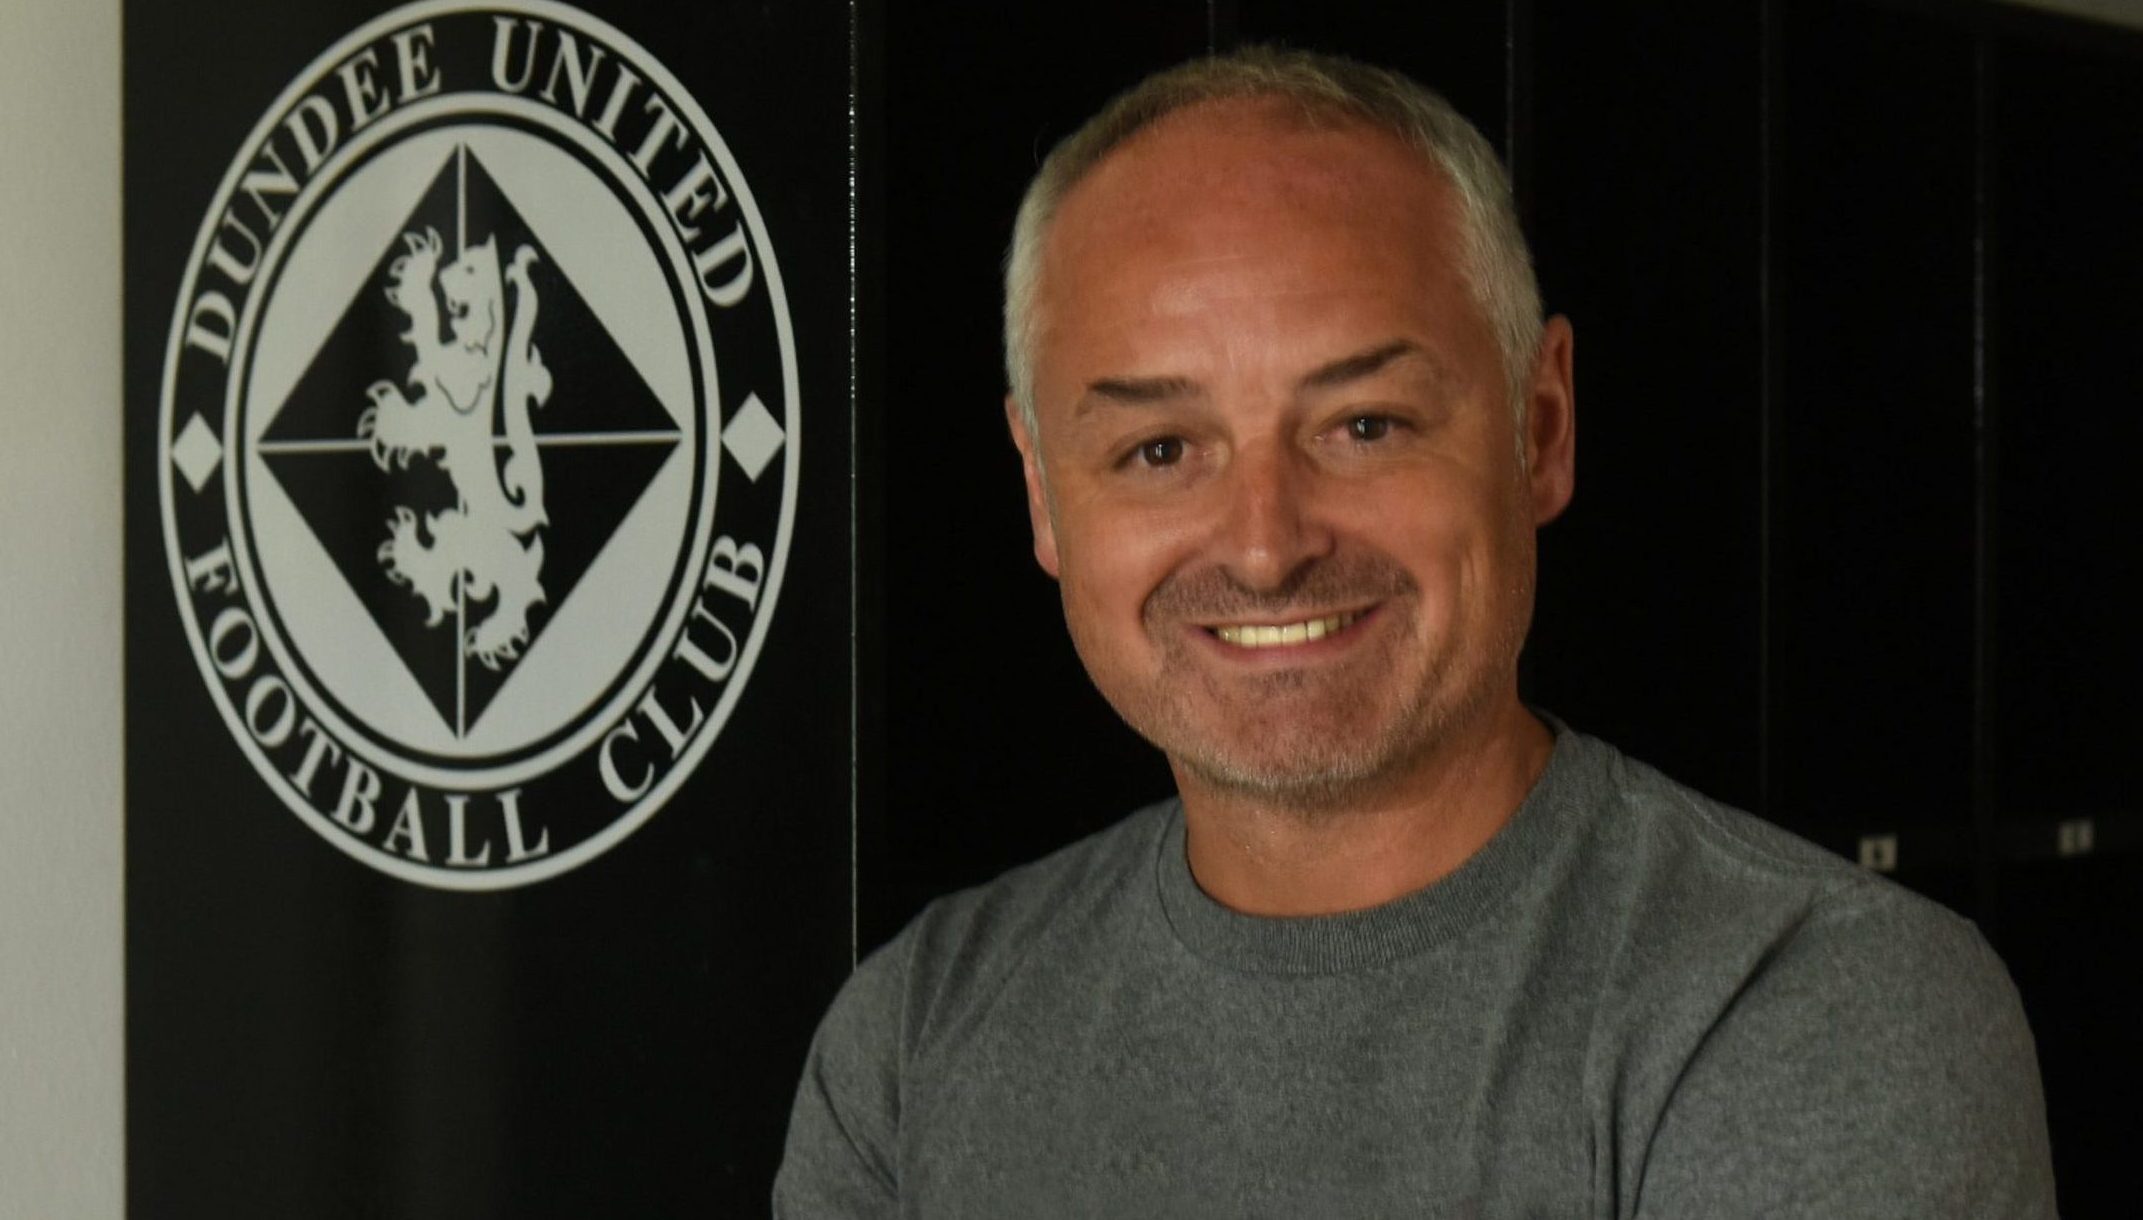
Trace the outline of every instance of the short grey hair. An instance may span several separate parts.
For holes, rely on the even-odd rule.
[[[1509,178],[1488,140],[1441,96],[1400,74],[1334,55],[1269,47],[1251,47],[1188,62],[1150,76],[1116,98],[1050,152],[1022,198],[1005,264],[1004,339],[1008,382],[1030,437],[1039,444],[1033,381],[1037,299],[1046,231],[1067,194],[1111,152],[1153,123],[1177,111],[1207,102],[1244,98],[1270,98],[1296,104],[1305,120],[1318,123],[1357,122],[1392,134],[1421,153],[1447,176],[1460,201],[1463,272],[1476,303],[1498,337],[1514,409],[1524,412],[1524,388],[1542,336],[1542,309],[1532,261],[1515,209]]]

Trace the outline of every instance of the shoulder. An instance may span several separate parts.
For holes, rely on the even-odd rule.
[[[1688,948],[1723,950],[1730,940],[1747,941],[1747,951],[1772,960],[1786,944],[1825,945],[1832,951],[1925,970],[1960,951],[1984,952],[1984,942],[1970,922],[1888,879],[1749,813],[1708,798],[1597,740],[1578,736],[1594,807],[1571,851],[1571,870],[1591,908],[1617,911],[1627,933]]]
[[[1172,801],[1142,810],[1110,828],[983,885],[935,900],[888,943],[867,956],[846,981],[819,1025],[797,1091],[775,1197],[776,1216],[891,1215],[898,1206],[899,1140],[909,1067],[927,1039],[985,1004],[1008,976],[1058,938],[1092,936],[1096,926],[1118,919],[1143,878],[1150,890],[1153,858],[1175,808]]]
[[[1917,893],[1746,812],[1707,798],[1605,745],[1588,739],[1607,796],[1577,849],[1590,885],[1610,891],[1593,895],[1598,906],[1619,912],[1624,937],[1665,950],[1651,955],[1625,945],[1628,966],[1657,965],[1680,977],[1711,963],[1731,973],[1731,995],[1745,999],[1753,987],[1784,995],[1842,990],[1855,997],[1876,997],[1903,1022],[1916,1004],[1953,1009],[2014,997],[2007,973],[1973,923]]]
[[[1776,943],[1696,1039],[1677,1071],[1644,1151],[1643,1186],[1651,1215],[1737,1215],[1744,1206],[1762,1206],[1767,1214],[1836,1217],[2051,1217],[2051,1163],[2035,1048],[2015,989],[2001,962],[1971,923],[1887,883],[1833,891]]]
[[[1150,805],[1097,833],[985,883],[934,899],[896,937],[864,959],[837,1001],[828,1022],[862,1015],[879,1029],[899,1028],[908,1048],[949,1009],[973,1003],[1024,962],[1062,942],[1103,934],[1109,923],[1129,917],[1127,909],[1152,893],[1154,856],[1177,810],[1173,800]]]
[[[946,937],[964,940],[975,937],[1002,938],[1104,907],[1137,885],[1151,885],[1153,863],[1163,834],[1178,812],[1174,799],[1143,807],[1108,827],[1037,860],[1008,870],[990,882],[942,896],[927,906],[905,932],[928,946]]]
[[[1605,876],[1617,930],[1607,994],[1612,1059],[1646,1084],[1644,1128],[1621,1131],[1626,1185],[1641,1191],[1647,1215],[1738,1215],[1746,1205],[1778,1215],[2038,1216],[2050,1198],[2043,1110],[2032,1040],[2009,973],[1974,924],[1940,905],[1747,813],[1706,798],[1597,742],[1590,742],[1608,795],[1584,835]]]
[[[1125,917],[1128,909],[1153,893],[1155,860],[1164,834],[1178,812],[1175,800],[1145,806],[1113,825],[1042,858],[1010,870],[987,883],[946,895],[927,905],[893,942],[905,956],[904,968],[912,981],[978,985],[1016,961],[1061,939],[1091,935],[1101,926]]]
[[[1642,858],[1655,859],[1745,883],[1773,882],[1800,888],[1822,889],[1881,880],[1860,867],[1767,821],[1699,793],[1600,740],[1572,732],[1572,744],[1585,760],[1584,769],[1605,799],[1596,831],[1621,841]]]

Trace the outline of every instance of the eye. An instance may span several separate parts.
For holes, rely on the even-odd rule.
[[[1355,441],[1366,442],[1373,442],[1384,439],[1391,432],[1392,422],[1388,417],[1375,415],[1358,415],[1348,420],[1346,427],[1348,436]]]
[[[1140,444],[1130,457],[1141,466],[1152,468],[1172,466],[1182,459],[1185,445],[1180,438],[1170,436],[1151,439]]]

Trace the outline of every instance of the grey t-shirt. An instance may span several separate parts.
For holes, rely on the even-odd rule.
[[[1704,799],[1598,741],[1563,729],[1544,775],[1504,830],[1457,871],[1426,889],[1365,912],[1290,920],[1241,916],[1208,899],[1188,873],[1180,807],[1164,803],[989,885],[941,899],[858,968],[821,1024],[797,1096],[773,1208],[779,1217],[1692,1217],[2051,1217],[2050,1159],[2032,1041],[2005,969],[1966,920],[1758,820]]]

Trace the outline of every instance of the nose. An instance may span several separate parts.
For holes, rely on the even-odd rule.
[[[1246,588],[1267,591],[1283,588],[1303,568],[1329,555],[1334,540],[1320,510],[1321,489],[1317,472],[1305,458],[1286,443],[1259,443],[1239,449],[1228,467],[1223,523],[1218,533],[1220,564]]]

